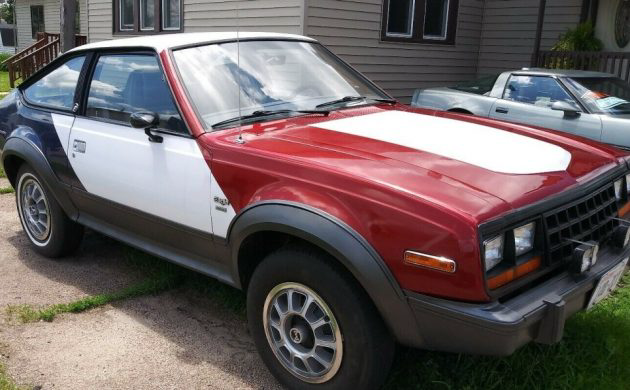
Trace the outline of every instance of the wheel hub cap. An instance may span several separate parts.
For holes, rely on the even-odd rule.
[[[29,178],[21,186],[19,198],[21,209],[21,215],[26,228],[31,236],[38,241],[45,241],[48,237],[50,233],[50,214],[48,202],[42,189],[38,182],[33,179]]]
[[[297,283],[284,283],[275,287],[267,296],[263,313],[265,332],[270,346],[278,359],[286,369],[301,380],[312,383],[322,383],[331,379],[337,372],[341,364],[343,345],[340,329],[331,310],[321,297],[308,287]]]

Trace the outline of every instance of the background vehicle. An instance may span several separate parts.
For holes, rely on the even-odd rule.
[[[630,210],[628,157],[616,149],[588,141],[486,119],[411,108],[391,100],[381,90],[313,40],[299,36],[255,33],[241,34],[239,47],[234,32],[133,38],[86,45],[64,54],[0,102],[0,160],[16,194],[18,213],[27,236],[37,251],[49,257],[64,256],[78,247],[85,226],[246,291],[248,319],[252,336],[268,369],[288,388],[359,389],[379,387],[391,366],[395,341],[414,347],[465,353],[504,355],[531,341],[551,344],[561,339],[566,318],[606,297],[615,288],[630,255],[628,223],[620,219]]]
[[[630,150],[630,84],[607,73],[565,70],[524,69],[519,71],[512,71],[447,88],[434,88],[415,91],[412,102],[414,106],[471,114],[568,132]]]

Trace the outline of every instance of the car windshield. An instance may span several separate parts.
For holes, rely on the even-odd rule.
[[[618,78],[612,77],[573,77],[571,78],[565,78],[566,83],[575,95],[579,97],[583,104],[587,106],[591,112],[612,115],[626,115],[630,114],[630,85],[626,82]]]
[[[450,88],[457,90],[476,94],[483,95],[490,93],[499,75],[489,75],[476,80],[464,82]]]
[[[317,43],[273,40],[267,41],[256,40],[252,41],[241,41],[239,50],[236,42],[220,43],[174,50],[174,58],[183,82],[196,109],[208,130],[217,125],[233,124],[232,119],[247,116],[261,120],[278,116],[268,115],[271,111],[287,116],[300,111],[332,109],[353,105],[372,103],[377,99],[388,99],[388,96]]]

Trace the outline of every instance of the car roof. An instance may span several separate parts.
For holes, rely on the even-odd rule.
[[[555,69],[533,68],[523,68],[523,69],[510,72],[510,73],[518,75],[547,75],[569,77],[581,77],[600,78],[604,78],[615,77],[617,76],[608,73],[589,71],[575,70]]]
[[[141,47],[151,48],[159,51],[176,47],[208,43],[214,43],[224,41],[230,41],[240,39],[246,40],[257,39],[277,39],[298,40],[315,42],[314,39],[299,35],[261,32],[239,32],[237,38],[237,32],[204,32],[202,33],[183,33],[156,35],[118,39],[91,43],[74,48],[70,52],[107,48],[118,48]]]

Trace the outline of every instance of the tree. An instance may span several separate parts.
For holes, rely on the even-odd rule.
[[[14,14],[14,6],[15,0],[8,0],[8,1],[0,6],[0,18],[5,21],[9,24],[13,24],[14,22],[13,18]]]

